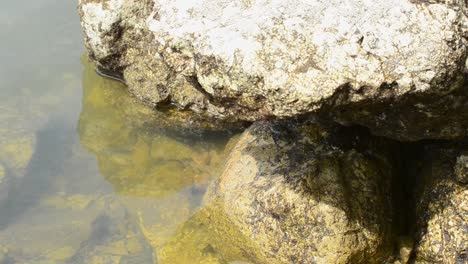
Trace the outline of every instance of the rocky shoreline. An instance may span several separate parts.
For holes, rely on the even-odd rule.
[[[218,130],[225,123],[233,127],[241,123],[252,123],[230,150],[221,175],[212,183],[204,199],[206,207],[181,226],[174,240],[170,240],[161,252],[161,259],[193,260],[199,263],[225,263],[236,260],[257,263],[468,263],[468,179],[468,7],[466,1],[420,1],[402,0],[380,1],[287,1],[257,0],[251,1],[79,0],[79,9],[89,57],[102,72],[122,80],[134,96],[151,106],[176,108],[183,113],[172,119],[149,114],[148,122],[182,131],[194,125],[205,130]],[[201,252],[188,256],[175,256],[188,237],[207,235],[191,230],[192,225],[202,226],[210,238],[199,243]],[[228,244],[235,248],[227,253],[220,244]],[[188,159],[196,161],[197,150]]]

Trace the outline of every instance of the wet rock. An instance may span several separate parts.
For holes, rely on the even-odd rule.
[[[118,200],[109,195],[79,195],[55,194],[41,200],[37,207],[29,209],[23,217],[19,218],[5,229],[0,231],[0,252],[4,249],[8,249],[5,254],[8,263],[97,263],[152,263],[152,249],[139,228],[138,222],[135,216],[130,214]]]
[[[468,263],[468,222],[466,221],[468,216],[468,192],[466,181],[462,180],[466,175],[466,167],[468,164],[466,158],[468,151],[466,141],[464,146],[444,146],[440,147],[432,145],[427,146],[424,152],[420,167],[420,179],[422,183],[421,189],[417,198],[417,216],[415,255],[415,259],[417,263]]]
[[[34,152],[35,142],[36,139],[34,135],[24,136],[26,137],[16,138],[10,138],[8,142],[7,141],[0,151],[0,158],[6,163],[13,169],[18,172],[24,172],[30,161],[32,157]]]
[[[3,166],[0,163],[0,205],[3,204],[8,197],[9,187],[10,189],[9,182],[10,180],[6,174],[6,172]]]
[[[208,120],[200,116],[187,111],[179,111],[169,106],[165,106],[160,109],[156,109],[140,102],[135,98],[129,95],[122,83],[108,78],[104,78],[96,73],[93,65],[83,56],[82,61],[84,66],[83,79],[83,99],[84,111],[86,115],[94,115],[103,119],[102,121],[106,121],[106,118],[120,118],[122,121],[114,126],[122,125],[139,126],[146,125],[154,130],[161,131],[166,131],[179,136],[187,138],[195,134],[212,133],[229,133],[243,128],[248,124],[240,123],[228,123],[215,120]]]
[[[0,244],[0,263],[4,264],[7,260],[8,249],[4,247]]]
[[[81,248],[77,250],[75,254],[70,258],[68,263],[90,263],[94,264],[107,263],[126,263],[130,264],[145,263],[153,263],[152,249],[141,232],[139,228],[124,211],[115,211],[112,215],[106,214],[99,215],[92,223],[91,233],[89,238],[81,243]]]
[[[0,163],[0,182],[1,182],[5,175],[5,169]]]
[[[141,104],[128,94],[121,83],[98,76],[90,64],[85,62],[82,109],[79,124],[80,144],[97,156],[100,173],[111,185],[132,218],[138,220],[138,226],[145,239],[156,253],[173,234],[177,227],[188,219],[200,205],[204,191],[212,178],[217,177],[227,154],[225,148],[231,132],[218,132],[219,127],[204,121],[193,121],[188,113],[165,113]]]
[[[5,103],[1,112],[0,113],[0,122],[3,124],[8,124],[8,126],[0,128],[0,161],[4,167],[10,169],[12,173],[19,177],[23,176],[26,172],[27,168],[32,157],[36,146],[37,140],[35,132],[37,128],[31,127],[30,119],[27,114],[20,112],[17,107],[10,103]]]
[[[162,198],[194,185],[201,188],[206,187],[208,180],[218,175],[218,170],[224,158],[224,146],[231,132],[219,133],[203,129],[191,127],[190,119],[184,119],[185,114],[181,113],[172,115],[156,111],[149,107],[137,103],[134,98],[129,97],[121,84],[98,76],[91,67],[87,67],[84,74],[83,109],[80,116],[79,126],[80,140],[83,145],[97,156],[101,173],[113,186],[117,193],[134,196]]]
[[[251,241],[240,232],[226,216],[222,207],[218,204],[210,204],[196,212],[193,216],[180,226],[172,237],[164,246],[157,251],[158,259],[158,263],[163,264],[185,264],[187,263],[200,264],[243,263],[269,263],[263,262],[261,256],[256,253],[261,251],[258,251]]]
[[[353,123],[369,126],[375,133],[403,140],[414,140],[426,138],[455,138],[468,134],[467,97],[466,91],[468,31],[467,7],[465,1],[416,1],[402,0],[380,1],[274,1],[268,0],[246,1],[223,1],[208,0],[187,2],[160,0],[154,1],[108,0],[102,1],[80,0],[80,12],[82,25],[89,54],[98,67],[113,73],[124,80],[132,93],[144,101],[153,104],[165,104],[169,102],[179,107],[219,119],[253,121],[273,116],[282,118],[314,112],[333,113],[331,117],[343,123]]]
[[[390,181],[393,171],[387,151],[389,147],[386,141],[372,138],[358,131],[344,132],[336,128],[319,125],[313,122],[296,126],[293,122],[275,123],[260,122],[255,124],[244,133],[231,154],[218,184],[210,190],[206,199],[207,203],[220,201],[227,218],[252,245],[256,250],[244,249],[246,253],[258,257],[260,263],[382,263],[392,254],[392,211],[390,187]]]
[[[130,195],[121,195],[114,193],[93,163],[95,158],[77,144],[77,148],[80,153],[74,153],[75,156],[63,162],[67,170],[64,175],[45,183],[60,189],[52,188],[32,206],[23,210],[25,214],[12,218],[6,229],[0,230],[0,253],[2,243],[10,250],[5,256],[7,263],[57,264],[64,263],[128,263],[155,263],[151,257],[156,247],[164,243],[172,234],[179,224],[184,222],[190,217],[194,210],[195,203],[191,198],[192,193],[190,189],[181,191],[164,199],[153,198],[150,187],[139,189],[138,197]],[[9,206],[24,208],[18,199]],[[29,185],[22,192],[35,192]],[[100,232],[103,226],[108,227],[108,233]],[[4,214],[9,214],[11,210],[3,210]],[[143,194],[143,190],[148,190],[148,195]]]

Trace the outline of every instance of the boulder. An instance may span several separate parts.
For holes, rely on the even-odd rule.
[[[464,147],[444,146],[426,146],[425,154],[421,161],[421,166],[419,178],[422,183],[419,193],[416,206],[416,218],[417,222],[416,231],[415,258],[417,263],[450,263],[459,264],[468,262],[468,193],[466,177],[468,173],[468,145],[465,140]]]
[[[103,72],[123,80],[131,92],[145,102],[156,105],[171,104],[219,119],[253,121],[270,117],[284,118],[313,112],[332,113],[331,117],[344,124],[352,123],[368,126],[376,133],[402,140],[416,140],[426,138],[456,138],[468,134],[467,50],[468,24],[466,1],[458,0],[443,1],[415,0],[351,0],[314,1],[248,0],[225,1],[213,0],[187,1],[153,0],[147,1],[125,0],[80,0],[79,10],[89,56]]]
[[[205,201],[209,204],[220,203],[228,219],[251,244],[244,251],[246,256],[257,256],[253,263],[384,263],[392,255],[393,217],[391,199],[391,179],[393,171],[387,151],[388,147],[387,142],[358,133],[350,132],[345,133],[313,123],[297,126],[291,123],[277,123],[257,122],[245,132],[231,153],[223,173],[215,187],[210,188]]]

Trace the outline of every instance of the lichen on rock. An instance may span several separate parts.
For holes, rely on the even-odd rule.
[[[216,119],[253,121],[273,117],[283,118],[312,113],[333,113],[332,118],[340,122],[369,126],[375,133],[403,140],[415,140],[427,138],[457,138],[468,134],[466,94],[468,48],[468,23],[466,3],[462,1],[414,1],[402,0],[380,1],[276,1],[268,0],[246,1],[178,1],[156,0],[146,1],[120,0],[90,1],[80,0],[81,20],[90,57],[99,67],[114,72],[124,80],[132,93],[142,100],[151,104],[172,104]],[[398,118],[409,113],[408,118]]]
[[[205,131],[220,131],[212,118],[232,124],[239,121],[256,122],[243,135],[232,151],[220,179],[212,185],[205,199],[208,206],[192,217],[158,253],[161,262],[224,263],[237,260],[259,263],[375,263],[395,262],[466,263],[466,194],[468,154],[448,143],[424,141],[430,139],[464,140],[468,133],[468,7],[465,0],[309,1],[255,0],[251,1],[81,0],[79,9],[89,56],[99,71],[122,81],[133,95],[152,107],[141,106],[125,93],[118,95],[107,86],[119,86],[119,94],[124,85],[104,83],[84,90],[84,107],[79,126],[82,143],[98,157],[101,170],[117,191],[131,196],[148,195],[161,199],[196,183],[205,184],[218,173],[211,170],[223,164],[225,152],[199,137],[195,141],[185,140],[193,135],[193,126]],[[354,133],[355,125],[369,129],[370,133],[394,140],[378,138],[361,132]],[[169,107],[169,114],[155,112],[154,107]],[[225,250],[223,243],[233,245],[232,251]],[[194,250],[179,254],[185,246]],[[88,76],[95,76],[88,64]],[[348,127],[344,133],[338,123]]]
[[[257,263],[362,263],[366,261],[373,263],[382,263],[392,255],[393,228],[392,223],[393,213],[391,201],[391,185],[390,180],[393,168],[385,153],[386,143],[354,134],[346,136],[335,130],[313,123],[295,126],[291,123],[274,124],[261,122],[255,124],[245,132],[231,153],[223,173],[216,185],[210,190],[207,200],[215,203],[220,200],[224,211],[231,223],[253,244],[257,251],[243,249],[253,255],[258,254],[263,261]]]

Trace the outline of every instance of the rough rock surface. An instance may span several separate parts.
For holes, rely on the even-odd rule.
[[[255,124],[245,132],[232,152],[225,169],[218,183],[211,193],[213,203],[220,200],[229,219],[261,252],[263,261],[257,263],[369,263],[383,263],[392,252],[392,215],[390,191],[392,168],[385,154],[385,143],[352,133],[345,136],[338,132],[328,133],[329,130],[314,124],[296,127],[288,123],[272,124],[265,122],[260,122]]]
[[[465,142],[464,147],[442,147],[442,148],[430,146],[426,147],[425,156],[422,160],[420,177],[423,187],[420,193],[417,205],[417,232],[415,252],[416,263],[454,263],[459,264],[468,262],[468,191],[467,186],[468,164],[468,142]]]
[[[89,55],[100,68],[123,78],[133,93],[141,99],[152,104],[169,103],[217,118],[253,121],[267,117],[287,117],[331,108],[345,112],[337,119],[344,123],[357,123],[367,125],[377,133],[407,140],[436,137],[451,138],[465,135],[468,131],[466,79],[468,23],[466,1],[458,0],[445,1],[401,0],[381,1],[361,0],[345,1],[341,0],[323,1],[245,0],[227,1],[211,0],[189,1],[155,0],[140,1],[132,0],[80,0],[80,12]],[[413,113],[406,118],[398,118],[403,114]]]

